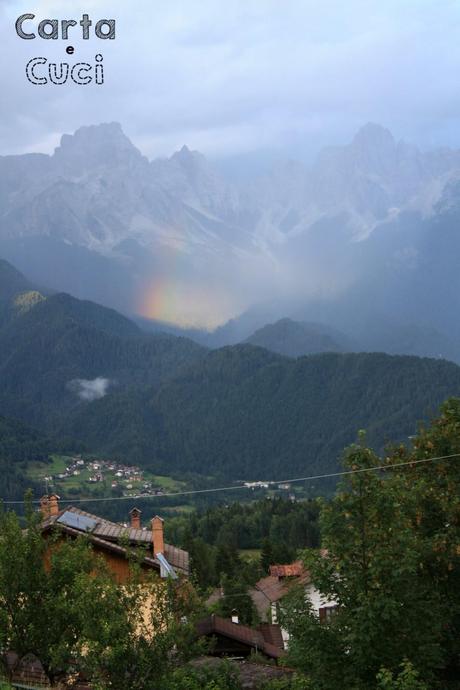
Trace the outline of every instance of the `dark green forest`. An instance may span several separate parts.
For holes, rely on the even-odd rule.
[[[72,388],[71,382],[77,379],[92,380],[99,377],[108,379],[110,387],[123,389],[146,384],[157,385],[174,374],[185,364],[199,359],[207,350],[189,340],[164,334],[146,334],[131,321],[115,311],[87,301],[82,301],[62,293],[44,297],[36,291],[30,291],[27,281],[6,262],[0,262],[0,414],[19,418],[49,432],[65,429],[67,416],[83,403]]]
[[[429,419],[443,400],[460,392],[460,367],[447,361],[381,354],[319,354],[292,360],[249,345],[239,345],[214,351],[160,387],[131,391],[115,392],[77,411],[67,428],[75,437],[83,438],[93,448],[130,458],[162,472],[194,472],[234,479],[285,479],[289,477],[331,471],[337,468],[339,455],[344,447],[354,441],[359,430],[366,428],[370,444],[380,451],[390,439],[405,440],[415,432],[419,421]]]
[[[50,453],[55,449],[53,441],[18,421],[0,416],[0,497],[6,500],[21,500],[28,488],[33,488],[38,495],[40,488],[33,485],[25,476],[24,470],[28,462],[39,461],[46,462]]]
[[[260,577],[266,575],[270,564],[293,562],[300,549],[317,548],[320,543],[318,519],[320,507],[316,501],[293,502],[280,498],[269,500],[265,499],[249,503],[234,503],[214,507],[177,517],[169,517],[165,524],[167,540],[182,546],[190,552],[192,572],[198,585],[203,588],[219,585],[224,577],[236,584],[241,592],[246,585],[252,584]],[[261,550],[260,556],[251,557],[249,567],[239,552],[245,549]]]
[[[446,360],[364,353],[353,354],[325,353],[291,359],[248,344],[209,351],[187,339],[165,334],[146,334],[128,319],[112,310],[62,294],[43,296],[5,262],[0,264],[0,303],[3,307],[0,323],[0,414],[21,420],[57,439],[67,439],[66,444],[144,466],[159,474],[200,475],[220,480],[281,479],[336,470],[342,449],[355,440],[358,430],[367,429],[369,443],[380,452],[389,440],[403,441],[416,432],[418,421],[428,420],[446,397],[460,394],[460,367]],[[81,399],[73,384],[79,380],[92,381],[98,378],[107,379],[106,396],[90,401]]]

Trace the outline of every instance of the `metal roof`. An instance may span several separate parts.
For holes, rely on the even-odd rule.
[[[93,532],[97,524],[97,520],[93,518],[83,514],[79,514],[69,510],[67,510],[58,517],[57,522],[68,526],[83,532]]]
[[[89,533],[93,541],[97,539],[97,543],[101,546],[105,545],[121,548],[119,542],[125,540],[134,545],[143,545],[148,546],[153,545],[153,536],[151,530],[143,529],[135,529],[110,521],[72,506],[70,506],[56,516],[47,517],[42,523],[42,529],[46,529],[57,523],[63,528],[76,529],[80,531],[88,531],[68,522],[74,518],[68,518],[69,513],[81,519],[87,519],[95,522],[95,526]],[[164,556],[168,563],[175,569],[189,575],[189,555],[186,550],[164,543]],[[144,562],[155,563],[157,568],[161,567],[160,561],[151,554]],[[66,514],[67,524],[60,519]]]

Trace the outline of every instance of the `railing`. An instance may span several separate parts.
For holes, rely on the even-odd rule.
[[[31,678],[30,679],[24,678],[16,680],[9,680],[4,677],[0,677],[0,690],[53,690],[53,688],[47,684],[37,683],[35,679]]]

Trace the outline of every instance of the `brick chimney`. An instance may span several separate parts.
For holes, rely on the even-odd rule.
[[[132,529],[141,529],[141,512],[138,508],[134,507],[130,512],[130,525]]]
[[[58,515],[59,511],[59,496],[55,494],[54,494],[49,497],[49,514],[50,516],[54,516]]]
[[[40,500],[40,511],[42,515],[43,519],[44,519],[48,518],[50,514],[49,497],[48,495],[43,495]]]
[[[163,519],[158,516],[156,516],[151,520],[152,530],[153,552],[154,556],[159,553],[164,553],[164,523]]]

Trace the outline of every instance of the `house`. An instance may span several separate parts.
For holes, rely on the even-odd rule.
[[[270,659],[277,660],[285,655],[284,646],[279,625],[266,624],[253,628],[213,614],[198,622],[196,626],[197,634],[215,641],[210,653],[214,656],[248,657],[253,652],[257,652]]]
[[[310,573],[300,560],[290,564],[275,565],[270,566],[269,575],[259,580],[254,587],[250,589],[249,593],[262,621],[271,620],[272,624],[277,622],[283,598],[291,591],[294,586],[301,586],[304,590],[306,596],[310,601],[314,610],[322,622],[328,620],[337,607],[336,602],[326,600],[312,583]],[[282,630],[283,640],[286,645],[289,637],[287,631]]]
[[[83,535],[88,537],[95,551],[103,556],[119,583],[125,583],[130,576],[129,547],[140,547],[145,549],[145,555],[141,562],[141,567],[146,570],[156,571],[162,577],[189,577],[189,556],[188,552],[164,542],[164,522],[161,517],[155,516],[151,521],[150,529],[143,529],[141,523],[141,511],[134,507],[130,512],[130,523],[128,527],[105,519],[72,506],[60,508],[58,495],[41,497],[40,510],[43,516],[43,520],[40,526],[42,534],[46,536],[59,529],[65,537],[76,538]]]

